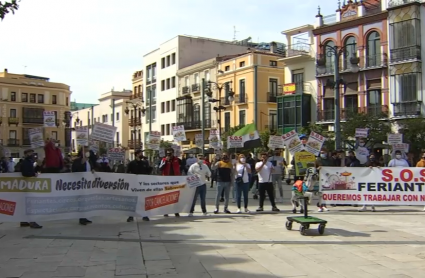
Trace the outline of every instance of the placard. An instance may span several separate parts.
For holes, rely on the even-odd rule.
[[[82,127],[78,126],[75,127],[76,141],[78,146],[88,146],[88,127],[86,126]]]
[[[157,131],[151,131],[149,134],[148,144],[148,148],[151,150],[159,150],[161,139],[161,133]]]
[[[233,148],[243,148],[244,145],[243,138],[242,136],[228,136],[227,139],[227,147],[228,149]]]
[[[368,136],[369,129],[367,128],[356,128],[355,131],[355,137],[358,138],[367,138]]]
[[[289,151],[292,155],[304,149],[304,147],[299,137],[298,133],[294,130],[291,131],[282,135],[282,138],[286,147],[287,147]]]
[[[90,135],[91,139],[99,141],[104,142],[110,143],[114,141],[117,128],[117,127],[96,122],[93,127],[93,129]]]
[[[29,137],[31,143],[31,147],[33,148],[44,147],[45,145],[45,143],[43,137],[43,129],[41,128],[31,128],[33,129],[28,129]]]
[[[201,182],[200,177],[197,175],[191,175],[186,177],[186,181],[190,189],[191,188],[197,187],[202,185]]]
[[[282,136],[270,135],[269,138],[268,147],[271,149],[281,149],[285,147],[284,142]]]
[[[403,134],[398,133],[396,134],[388,134],[387,137],[387,143],[390,145],[402,144],[403,142]]]
[[[325,143],[326,138],[321,135],[317,133],[312,131],[310,134],[310,135],[306,144],[305,149],[309,152],[317,156],[319,155],[322,148],[324,141]]]
[[[44,111],[43,114],[44,123],[44,127],[56,127],[56,116],[54,111]]]
[[[209,146],[212,148],[217,149],[221,148],[220,137],[220,131],[217,129],[211,129],[210,131],[209,142]]]
[[[195,143],[196,147],[203,149],[204,147],[204,145],[203,134],[195,134]]]
[[[112,160],[124,161],[125,159],[125,150],[120,148],[109,148],[107,154],[109,159]]]
[[[181,141],[185,141],[187,140],[186,137],[184,126],[180,125],[182,126],[173,126],[172,132],[173,134],[174,141],[180,142]]]

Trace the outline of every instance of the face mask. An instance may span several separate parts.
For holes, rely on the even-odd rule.
[[[198,161],[198,164],[202,164],[203,162],[202,158],[201,160],[200,158]]]
[[[241,158],[240,161],[241,163],[245,163],[246,161],[246,159],[245,158]]]
[[[365,144],[366,143],[359,143],[359,146],[363,147]]]
[[[89,158],[90,156],[90,152],[86,152],[85,155],[86,158]]]
[[[370,161],[375,161],[375,158],[370,158]]]
[[[55,147],[58,147],[60,145],[57,143],[55,143]]]
[[[396,155],[396,159],[401,159],[402,156],[400,155]]]
[[[327,155],[325,154],[321,154],[320,157],[323,158],[327,158]]]

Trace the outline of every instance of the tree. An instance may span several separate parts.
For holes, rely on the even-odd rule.
[[[328,151],[332,151],[335,150],[335,133],[324,129],[323,125],[318,125],[314,123],[310,123],[308,126],[304,127],[301,128],[300,133],[309,136],[312,131],[316,133],[320,134],[325,137],[326,137],[326,141],[324,142],[323,147],[327,149]]]
[[[425,148],[425,118],[421,117],[419,118],[411,119],[407,119],[399,121],[397,123],[399,127],[398,131],[403,134],[403,138],[404,142],[409,144],[410,151],[416,155],[420,155]]]
[[[6,15],[7,14],[11,12],[12,12],[13,15],[17,9],[18,11],[19,6],[18,2],[20,1],[18,0],[12,0],[9,2],[4,2],[0,1],[0,17],[2,21]]]
[[[369,128],[368,145],[373,149],[375,145],[387,140],[387,134],[392,133],[391,126],[391,122],[382,120],[386,115],[372,115],[364,113],[354,113],[348,116],[349,121],[341,122],[341,134],[342,140],[350,144],[353,148],[355,145],[355,132],[356,128]]]

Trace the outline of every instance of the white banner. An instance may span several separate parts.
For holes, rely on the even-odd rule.
[[[31,147],[33,148],[44,147],[45,145],[45,143],[43,137],[43,129],[41,128],[33,128],[28,130],[30,142],[31,142]]]
[[[76,141],[78,146],[88,146],[88,128],[87,126],[83,127],[77,126],[75,128],[76,137]]]
[[[115,160],[124,161],[125,159],[125,150],[120,148],[109,148],[107,154],[109,159],[111,160]]]
[[[56,127],[56,119],[55,112],[53,111],[45,111],[43,112],[44,120],[44,127]]]
[[[369,129],[367,128],[356,128],[355,131],[355,137],[358,138],[367,138],[368,136]]]
[[[180,212],[189,212],[193,200],[195,188],[188,188],[185,176],[176,176],[172,177],[107,173],[98,173],[43,174],[32,178],[25,178],[18,174],[3,174],[0,183],[0,222],[41,221],[46,221],[83,218],[97,216],[150,216],[168,214]]]
[[[421,168],[399,168],[372,168],[366,167],[362,168],[330,167],[322,167],[320,171],[320,187],[323,194],[323,201],[328,204],[349,204],[372,205],[425,205],[425,169]]]
[[[96,122],[93,127],[90,137],[94,140],[110,143],[114,141],[117,128],[117,127]]]
[[[390,145],[402,144],[403,142],[403,134],[397,133],[395,134],[388,134],[387,137],[387,143]]]

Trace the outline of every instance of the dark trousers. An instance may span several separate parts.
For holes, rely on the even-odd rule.
[[[61,169],[53,167],[46,167],[48,168],[44,168],[42,171],[42,173],[60,173],[60,171]]]
[[[204,184],[202,185],[197,187],[196,190],[194,198],[192,204],[191,208],[190,213],[193,213],[194,211],[194,210],[198,196],[200,197],[201,201],[201,208],[203,213],[205,213],[207,212],[206,207],[206,193],[207,191],[206,184]]]
[[[256,182],[258,186],[258,175],[252,175],[250,176],[249,189],[251,189]]]
[[[271,203],[272,207],[276,207],[274,196],[274,193],[273,184],[270,182],[266,183],[258,183],[259,191],[259,197],[260,195],[259,202],[259,207],[263,207],[266,194],[267,191],[267,194]]]
[[[242,195],[243,193],[244,203],[244,208],[247,209],[248,207],[248,198],[249,184],[248,182],[246,183],[235,183],[236,188],[236,192],[237,206],[240,210],[241,207],[241,203]]]

